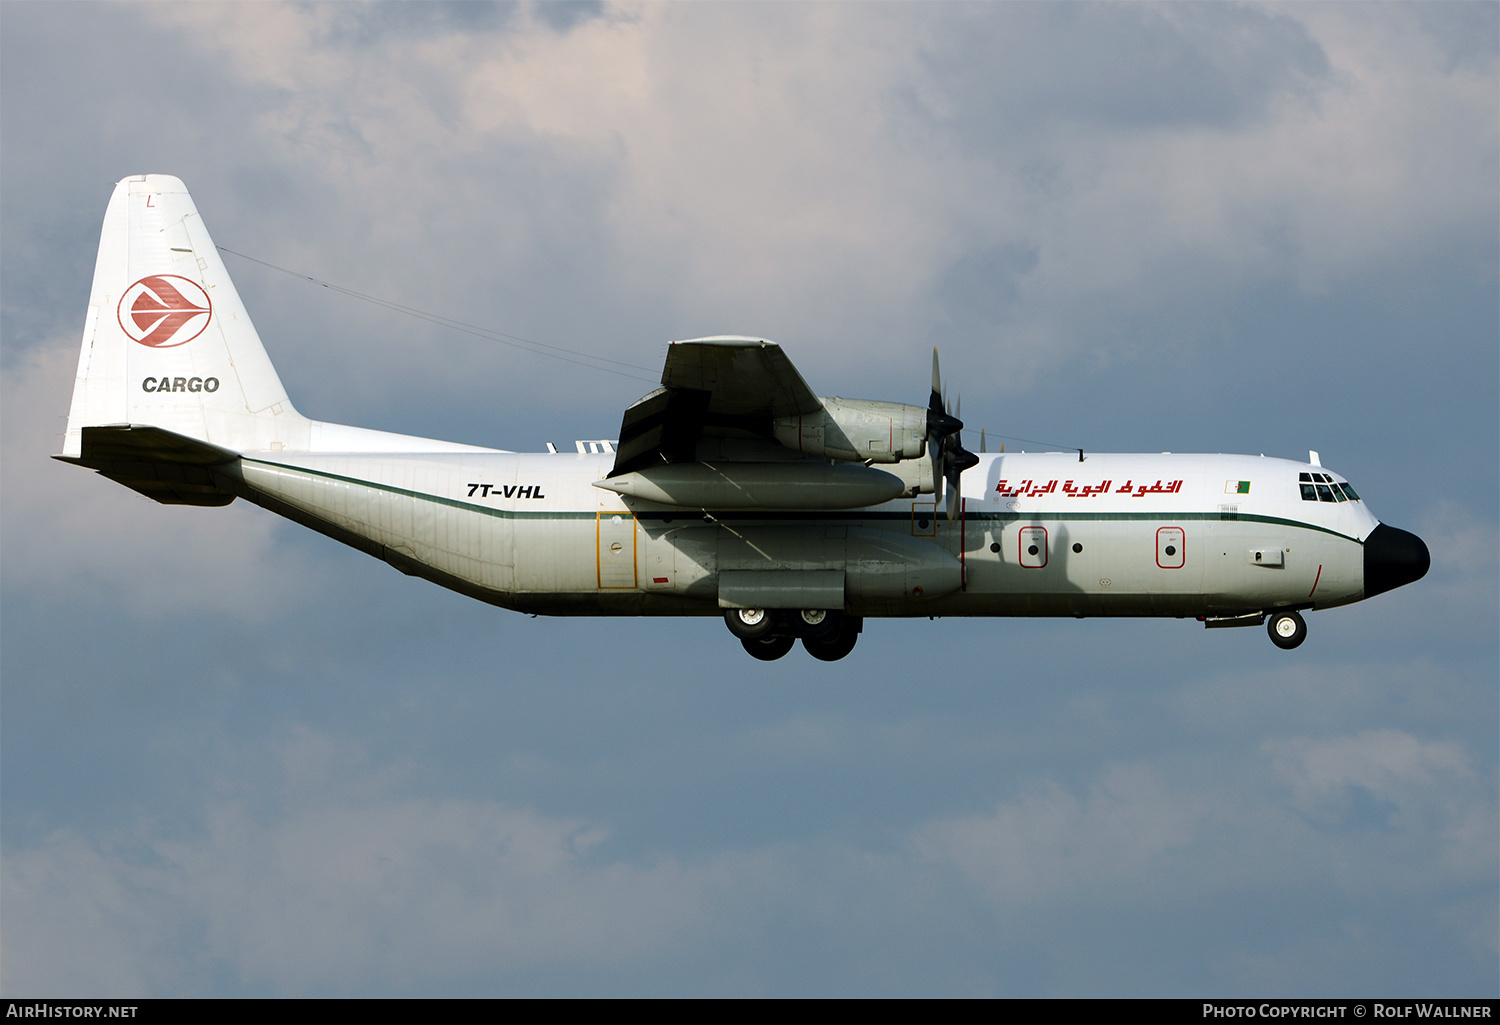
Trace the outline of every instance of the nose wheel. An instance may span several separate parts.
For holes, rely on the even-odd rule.
[[[1296,648],[1307,638],[1307,627],[1303,617],[1295,610],[1272,612],[1268,618],[1267,627],[1270,638],[1274,644],[1280,648],[1288,650]]]

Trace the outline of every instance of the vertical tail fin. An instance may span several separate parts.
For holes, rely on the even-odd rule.
[[[235,451],[306,447],[310,424],[293,407],[184,184],[167,175],[141,175],[118,182],[106,212],[62,456],[80,457],[84,427],[126,424],[152,426]]]

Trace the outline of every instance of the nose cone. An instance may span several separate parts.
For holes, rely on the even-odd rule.
[[[1430,566],[1430,553],[1424,542],[1415,534],[1380,523],[1364,542],[1364,592],[1366,598],[1423,578]]]

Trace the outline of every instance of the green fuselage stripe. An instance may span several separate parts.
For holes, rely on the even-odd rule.
[[[1362,545],[1359,539],[1321,525],[1286,518],[1239,512],[1066,512],[1058,511],[1012,512],[966,511],[964,519],[969,523],[999,522],[1159,521],[1252,522],[1292,527],[1326,533]],[[457,509],[505,519],[594,519],[598,512],[585,510],[529,511],[498,509],[302,466],[246,457],[242,461],[365,487]],[[713,520],[754,521],[889,520],[910,521],[911,510],[867,511],[855,510],[803,511],[749,510],[712,512]],[[654,510],[633,513],[640,520],[671,520],[700,517],[699,511]]]

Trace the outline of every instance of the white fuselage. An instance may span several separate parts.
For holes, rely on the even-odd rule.
[[[846,573],[845,610],[863,616],[1008,615],[1229,616],[1279,607],[1320,608],[1356,601],[1364,595],[1362,542],[1379,523],[1362,501],[1306,501],[1299,495],[1299,473],[1323,468],[1282,459],[1234,455],[1042,454],[989,454],[963,475],[963,514],[951,522],[931,494],[855,510],[777,512],[680,509],[658,505],[592,486],[609,472],[613,455],[472,452],[331,454],[245,453],[237,467],[237,493],[424,577],[501,607],[544,614],[720,615],[721,574],[764,572]]]

